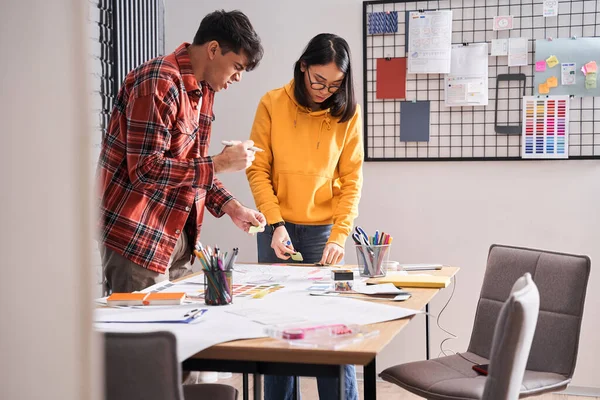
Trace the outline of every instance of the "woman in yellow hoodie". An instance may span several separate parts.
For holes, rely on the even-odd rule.
[[[270,91],[262,97],[257,110],[250,139],[265,152],[256,153],[254,162],[247,170],[247,175],[257,207],[265,216],[269,227],[257,237],[259,262],[273,263],[288,259],[291,252],[301,252],[305,263],[337,264],[343,262],[345,242],[352,229],[353,221],[357,217],[362,181],[363,148],[362,141],[362,118],[355,98],[349,46],[343,38],[332,34],[319,34],[310,41],[294,68],[294,79],[284,87]],[[292,395],[292,377],[265,376],[265,399],[286,399]],[[337,379],[323,378],[318,380],[320,399],[337,398]],[[346,366],[346,400],[358,399],[354,366]]]

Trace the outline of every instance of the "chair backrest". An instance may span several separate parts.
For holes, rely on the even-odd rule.
[[[527,366],[528,370],[557,373],[571,379],[575,369],[586,290],[591,266],[590,259],[586,256],[565,254],[539,250],[498,245],[491,245],[487,265],[468,350],[489,360],[494,328],[504,301],[508,298],[514,282],[528,271],[538,287],[540,298],[540,310],[536,329]]]
[[[485,385],[482,400],[493,400],[518,399],[537,322],[539,310],[540,299],[538,290],[530,274],[527,273],[516,281],[507,300],[502,307],[495,327],[490,357],[489,373]]]
[[[176,357],[176,338],[171,332],[152,332],[148,333],[105,333],[105,400],[136,400],[183,400],[182,386],[180,365]]]

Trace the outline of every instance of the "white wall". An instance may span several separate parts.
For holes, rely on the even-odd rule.
[[[101,398],[99,383],[98,347],[92,332],[91,303],[92,272],[89,261],[89,224],[86,189],[89,149],[87,71],[86,65],[87,51],[86,8],[88,3],[77,0],[29,1],[3,1],[0,16],[0,51],[3,56],[0,65],[0,183],[0,266],[2,273],[2,288],[0,292],[0,355],[1,359],[0,398],[8,400],[25,399],[77,400]]]
[[[378,229],[393,233],[394,239],[393,258],[403,262],[440,262],[461,267],[456,294],[440,321],[442,326],[457,334],[460,339],[447,342],[446,348],[464,352],[468,343],[486,262],[488,248],[493,242],[586,254],[596,261],[600,260],[600,227],[597,209],[600,203],[600,161],[546,161],[541,162],[477,162],[367,163],[364,168],[365,184],[357,223],[371,231]],[[253,1],[237,0],[166,0],[166,47],[168,52],[184,41],[190,42],[203,16],[216,9],[240,9],[248,15],[263,41],[266,55],[258,69],[245,75],[242,81],[216,97],[213,144],[223,139],[243,139],[248,138],[258,100],[266,91],[283,85],[291,79],[293,64],[310,38],[321,32],[332,32],[343,36],[349,43],[353,52],[357,94],[362,100],[362,2],[358,0]],[[590,280],[574,385],[600,388],[597,369],[600,346],[596,338],[600,329],[600,291],[600,275],[593,272]],[[422,317],[400,334],[378,359],[378,369],[400,362],[424,358],[424,323]],[[217,221],[208,215],[202,237],[204,243],[218,242],[222,247],[240,246],[240,261],[256,261],[256,247],[253,239],[236,230],[228,220]],[[246,204],[254,204],[244,173],[223,176],[224,183]],[[432,320],[432,355],[437,356],[440,341],[445,337]],[[432,302],[431,313],[437,314],[451,293],[447,289]],[[356,258],[350,245],[346,261],[353,264]],[[214,154],[220,147],[213,145]]]

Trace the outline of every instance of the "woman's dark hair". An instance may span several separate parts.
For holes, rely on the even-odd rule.
[[[193,41],[193,45],[201,45],[214,40],[218,42],[224,54],[230,51],[240,55],[240,50],[244,52],[248,60],[247,62],[246,71],[250,71],[258,65],[263,56],[264,51],[259,37],[255,31],[246,15],[240,11],[236,10],[228,12],[221,10],[217,10],[205,16],[201,22]]]
[[[331,114],[336,117],[341,117],[339,122],[345,122],[351,119],[355,113],[356,109],[356,100],[354,92],[353,79],[351,64],[351,53],[347,42],[342,38],[336,35],[327,33],[322,33],[311,39],[300,58],[295,64],[294,71],[294,78],[295,82],[294,95],[298,103],[307,108],[310,103],[310,97],[307,91],[304,79],[304,74],[301,69],[303,63],[306,69],[312,65],[325,65],[335,61],[336,65],[345,75],[338,91],[332,95],[321,104],[321,109],[331,108]]]

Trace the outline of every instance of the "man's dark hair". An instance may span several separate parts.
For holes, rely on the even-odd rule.
[[[217,10],[205,16],[201,22],[193,41],[193,45],[201,45],[214,40],[218,42],[224,54],[231,51],[239,55],[242,50],[247,59],[246,71],[250,71],[256,67],[262,58],[264,51],[258,35],[255,31],[246,15],[238,10],[231,11]]]
[[[294,91],[294,95],[299,104],[303,106],[308,107],[310,103],[310,96],[306,88],[304,81],[304,72],[302,72],[302,63],[307,68],[313,65],[324,65],[334,62],[341,72],[345,74],[339,90],[321,104],[321,109],[331,108],[331,114],[336,117],[340,117],[340,123],[350,120],[353,116],[356,110],[356,100],[354,92],[353,77],[351,65],[351,56],[348,43],[342,38],[336,35],[328,33],[323,33],[314,37],[308,44],[300,58],[295,64],[294,69],[294,78],[295,82]]]

